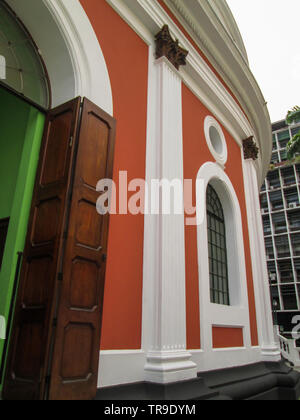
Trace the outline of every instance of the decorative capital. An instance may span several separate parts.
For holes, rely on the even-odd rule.
[[[256,160],[258,159],[259,149],[254,141],[254,137],[252,136],[247,139],[244,140],[243,143],[244,156],[245,160],[250,159]]]
[[[186,65],[186,58],[189,53],[188,51],[179,46],[179,41],[173,39],[170,33],[168,25],[164,25],[161,31],[157,34],[155,38],[156,42],[156,58],[158,59],[164,56],[174,65],[178,71],[181,65]]]

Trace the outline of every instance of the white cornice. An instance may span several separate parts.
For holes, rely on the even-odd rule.
[[[231,37],[233,41],[248,64],[248,57],[247,53],[241,34],[230,9],[228,5],[226,0],[217,0],[219,1],[212,0],[208,0],[211,8],[215,11],[216,16],[220,21],[224,27]]]
[[[262,182],[268,168],[271,151],[271,123],[265,101],[257,84],[240,49],[236,44],[222,23],[217,17],[208,0],[165,0],[165,2],[211,62],[222,78],[232,91],[243,108],[244,113],[237,102],[180,29],[160,5],[153,0],[106,0],[120,15],[143,39],[149,45],[154,45],[154,37],[164,24],[168,24],[172,36],[178,39],[183,48],[188,49],[187,66],[180,69],[184,82],[212,112],[226,128],[240,145],[243,139],[253,135],[261,151],[261,158],[257,163],[258,177]],[[228,13],[226,19],[231,19]],[[236,28],[234,20],[232,25]]]
[[[243,45],[242,41],[233,40],[232,33],[228,33],[228,26],[231,20],[232,27],[236,34],[236,38],[239,33],[236,24],[227,4],[224,0],[164,0],[170,9],[194,39],[211,63],[232,91],[238,100],[252,125],[257,143],[258,142],[262,155],[261,165],[263,170],[259,177],[264,178],[268,169],[271,153],[271,123],[265,100],[257,83],[249,67],[247,59],[243,53]],[[216,16],[215,7],[211,7],[217,2],[218,9],[223,11],[223,16],[226,16],[227,22],[227,28]]]

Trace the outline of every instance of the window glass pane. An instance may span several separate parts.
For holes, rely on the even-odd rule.
[[[265,239],[265,244],[266,250],[267,260],[274,260],[275,258],[275,254],[273,244],[272,238],[270,237],[266,238]]]
[[[300,282],[300,259],[295,259],[294,262],[296,274],[296,281],[299,282]]]
[[[280,310],[281,308],[280,300],[279,295],[279,291],[277,287],[275,286],[271,288],[272,304],[273,308],[276,308],[276,310]]]
[[[279,210],[284,208],[284,204],[281,190],[277,190],[277,191],[270,193],[270,200],[271,206],[273,211]]]
[[[281,286],[281,292],[284,308],[284,310],[296,310],[298,309],[297,300],[296,296],[295,285],[289,285],[285,286]]]
[[[260,198],[260,202],[262,210],[266,212],[268,211],[268,201],[267,196],[264,192],[264,194],[261,194]]]
[[[279,154],[276,152],[272,154],[271,163],[274,164],[279,163]]]
[[[281,174],[283,179],[284,185],[287,186],[292,185],[296,183],[295,173],[294,171],[294,167],[289,167],[281,170]]]
[[[290,137],[289,130],[284,130],[286,131],[282,131],[277,133],[278,141],[288,140]]]
[[[5,58],[6,66],[6,79],[1,81],[24,96],[45,108],[49,108],[49,93],[47,77],[39,54],[29,35],[4,4],[0,1],[0,55]]]
[[[267,179],[268,179],[269,189],[273,189],[280,188],[281,186],[280,178],[278,169],[277,171],[276,169],[275,171],[269,172]]]
[[[292,137],[299,133],[300,129],[300,126],[297,127],[292,129],[291,132]]]
[[[290,257],[291,254],[290,249],[288,237],[287,235],[281,235],[275,237],[275,241],[277,253],[277,257],[280,258],[285,258]]]
[[[280,150],[280,154],[281,162],[285,162],[287,159],[287,150],[285,149],[281,151]]]
[[[208,240],[210,276],[211,302],[217,304],[226,305],[230,304],[229,294],[228,277],[227,252],[226,247],[226,236],[225,223],[222,205],[215,190],[209,185],[207,192],[207,212]]]
[[[269,279],[270,283],[276,283],[278,282],[276,268],[275,262],[269,262],[267,263],[268,269]]]
[[[284,193],[286,201],[286,206],[289,208],[295,208],[299,206],[299,196],[297,188],[296,187],[294,188],[290,188],[285,190]]]
[[[295,234],[291,235],[292,246],[293,250],[293,255],[296,256],[300,256],[300,234]]]
[[[290,139],[290,135],[289,130],[285,130],[287,131],[283,131],[277,134],[278,135],[278,139],[280,147],[281,148],[286,148],[287,144],[288,143]]]
[[[288,214],[288,218],[290,229],[290,230],[295,231],[300,231],[300,211],[298,210],[294,211],[289,211]]]
[[[287,231],[287,227],[285,213],[283,212],[279,212],[281,213],[276,213],[272,215],[273,227],[275,234],[281,234]]]
[[[267,216],[263,216],[263,223],[264,235],[267,236],[271,235],[272,234],[271,227],[270,218],[267,214]]]
[[[281,283],[293,283],[294,281],[293,269],[291,260],[288,260],[284,261],[279,261],[278,264],[278,268],[280,280]]]
[[[273,146],[273,150],[276,150],[277,148],[276,136],[277,135],[273,134],[272,139]]]

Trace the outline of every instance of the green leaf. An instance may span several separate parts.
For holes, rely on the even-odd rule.
[[[300,122],[300,108],[299,106],[295,106],[293,109],[288,112],[286,119],[286,123],[289,125],[293,124],[294,123]]]
[[[293,159],[296,155],[300,154],[300,131],[288,142],[287,147],[287,155],[288,159]]]

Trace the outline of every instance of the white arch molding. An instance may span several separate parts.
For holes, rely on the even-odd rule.
[[[49,75],[52,93],[52,106],[55,107],[78,96],[85,96],[109,114],[113,116],[113,103],[112,92],[108,70],[99,42],[92,26],[79,0],[28,0],[24,1],[16,0],[7,0],[8,5],[12,8],[24,24],[37,44],[45,63]]]
[[[217,120],[210,116],[206,116],[204,123],[204,129],[206,141],[209,149],[214,157],[218,163],[224,167],[227,162],[228,156],[228,151],[225,136],[221,127]]]
[[[204,212],[205,216],[197,230],[199,278],[199,290],[202,349],[204,353],[198,362],[198,372],[204,367],[208,370],[220,369],[236,365],[238,360],[241,365],[249,363],[249,351],[252,347],[250,337],[250,325],[246,268],[242,219],[239,201],[231,181],[219,164],[207,161],[199,170],[197,179],[204,181],[204,188],[197,195],[197,202],[201,208],[196,209],[198,213],[206,202],[206,192],[209,182],[213,187],[219,196],[223,206],[226,225],[227,247],[229,262],[229,283],[231,306],[218,305],[211,303],[209,277],[208,241],[206,207]],[[244,347],[239,349],[213,350],[212,333],[213,326],[243,329],[244,341]],[[234,356],[228,359],[230,351],[234,351]]]

